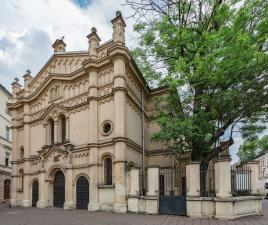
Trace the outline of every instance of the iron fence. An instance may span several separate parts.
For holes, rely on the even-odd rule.
[[[232,166],[231,167],[231,188],[233,196],[244,196],[251,195],[251,170],[250,166],[244,165],[242,165],[238,166],[234,165]]]
[[[201,163],[200,166],[200,193],[201,197],[214,197],[215,195],[215,173],[214,164],[209,165],[209,166],[203,163]]]
[[[161,168],[160,171],[159,181],[160,195],[163,196],[185,196],[186,194],[186,173],[185,166],[178,168]]]

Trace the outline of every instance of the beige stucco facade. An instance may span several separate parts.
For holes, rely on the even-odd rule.
[[[125,45],[124,30],[125,24],[121,14],[117,13],[116,17],[111,21],[113,28],[112,40],[101,44],[95,27],[87,37],[89,46],[87,51],[71,52],[64,51],[66,46],[63,40],[58,40],[53,44],[54,54],[34,78],[29,72],[23,76],[25,85],[21,86],[17,80],[12,84],[13,90],[10,108],[12,112],[13,122],[12,194],[11,205],[30,207],[33,203],[33,182],[38,181],[38,196],[37,207],[53,207],[55,195],[54,187],[56,174],[59,170],[64,174],[65,190],[64,208],[77,208],[77,180],[82,176],[88,180],[89,186],[89,200],[88,209],[92,211],[99,210],[112,210],[116,212],[127,212],[127,197],[130,191],[130,168],[141,167],[142,159],[142,144],[141,95],[142,89],[144,94],[144,105],[145,117],[144,121],[145,166],[156,165],[168,166],[173,165],[172,161],[164,156],[161,145],[150,140],[151,134],[157,129],[156,125],[147,122],[155,96],[165,94],[165,89],[150,90],[132,58],[128,49]],[[107,157],[113,161],[110,169],[112,173],[112,181],[107,186],[107,168],[106,161]]]

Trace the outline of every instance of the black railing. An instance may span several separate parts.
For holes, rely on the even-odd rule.
[[[200,165],[200,193],[201,197],[214,197],[215,195],[215,175],[214,164],[207,166],[206,164],[202,163]]]
[[[238,166],[235,165],[231,166],[231,188],[233,196],[246,196],[251,195],[251,170],[250,166],[242,165]]]

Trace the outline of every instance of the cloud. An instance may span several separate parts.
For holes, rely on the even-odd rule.
[[[115,18],[115,12],[120,9],[123,13],[123,16],[127,16],[130,10],[128,7],[123,7],[124,0],[54,0],[1,0],[0,17],[0,82],[10,90],[10,84],[16,76],[20,78],[24,74],[26,69],[30,69],[34,75],[38,72],[53,53],[51,46],[55,39],[65,36],[65,41],[67,45],[67,51],[80,50],[86,50],[88,46],[86,35],[87,36],[93,26],[97,28],[99,35],[104,42],[112,38],[112,32],[111,19]],[[133,34],[132,27],[133,21],[129,20],[127,22],[126,37],[127,45],[131,47],[132,43],[130,36]]]

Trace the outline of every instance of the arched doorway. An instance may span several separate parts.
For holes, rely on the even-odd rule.
[[[53,188],[53,206],[59,208],[63,208],[63,207],[65,200],[65,179],[64,174],[60,171],[58,171],[55,175],[54,179]]]
[[[4,182],[4,199],[10,199],[10,186],[11,182],[10,179],[6,179]]]
[[[39,198],[39,184],[37,180],[35,180],[32,185],[32,207],[36,207],[37,206],[37,202]]]
[[[89,198],[89,183],[86,177],[84,176],[80,176],[77,181],[76,184],[76,208],[79,209],[86,209],[88,208]]]

